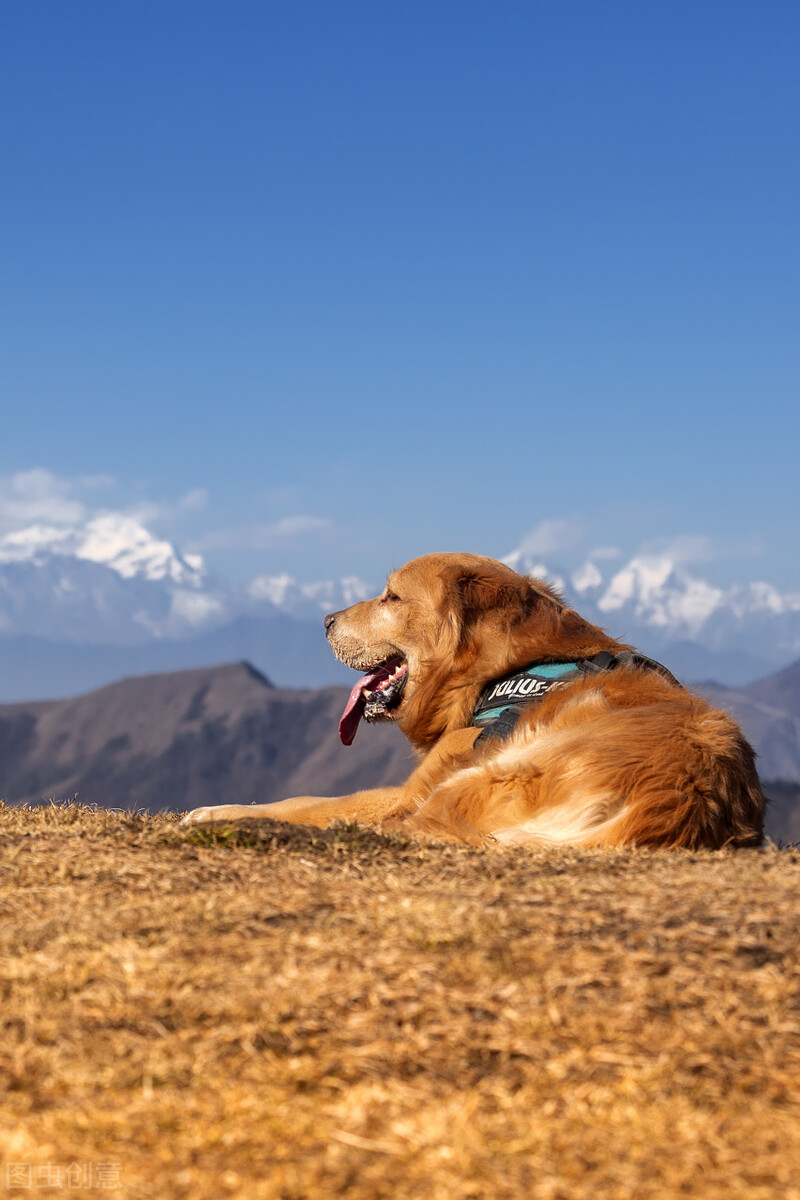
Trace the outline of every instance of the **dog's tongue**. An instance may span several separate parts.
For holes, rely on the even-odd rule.
[[[354,686],[347,701],[339,723],[339,734],[341,742],[345,745],[350,745],[354,739],[358,726],[364,712],[366,703],[363,693],[364,689],[375,690],[376,684],[388,678],[390,673],[385,666],[379,666],[372,671],[364,675]]]

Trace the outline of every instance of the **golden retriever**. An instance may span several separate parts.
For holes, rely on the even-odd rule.
[[[344,663],[364,673],[349,698],[339,727],[343,742],[352,741],[360,720],[394,720],[414,746],[420,761],[405,784],[332,799],[304,797],[258,806],[226,806],[198,809],[184,817],[185,826],[270,818],[323,826],[341,818],[469,843],[573,844],[602,847],[698,847],[749,846],[760,843],[765,805],[750,746],[732,719],[680,685],[665,668],[639,655],[572,611],[550,587],[483,556],[440,553],[417,558],[391,574],[382,594],[324,618],[331,649]]]

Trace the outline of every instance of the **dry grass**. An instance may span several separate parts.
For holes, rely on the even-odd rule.
[[[796,851],[676,854],[483,851],[436,846],[349,828],[323,833],[278,825],[243,836],[181,835],[174,820],[74,807],[0,811],[2,1006],[0,1013],[0,1131],[6,1161],[31,1164],[120,1163],[118,1195],[130,1197],[348,1197],[525,1198],[800,1197],[800,972],[797,945],[800,857]]]

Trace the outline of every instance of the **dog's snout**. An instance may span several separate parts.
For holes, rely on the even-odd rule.
[[[326,631],[329,631],[334,623],[337,614],[333,613],[329,613],[324,618],[324,626]]]

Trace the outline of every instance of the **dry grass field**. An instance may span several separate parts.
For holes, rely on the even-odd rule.
[[[0,811],[2,1007],[0,1011],[0,1187],[10,1195],[114,1194],[133,1198],[391,1198],[573,1200],[605,1197],[800,1198],[800,854],[795,850],[679,854],[461,850],[346,827],[324,833],[276,824],[244,834],[182,834],[173,816],[147,817],[71,806]]]

